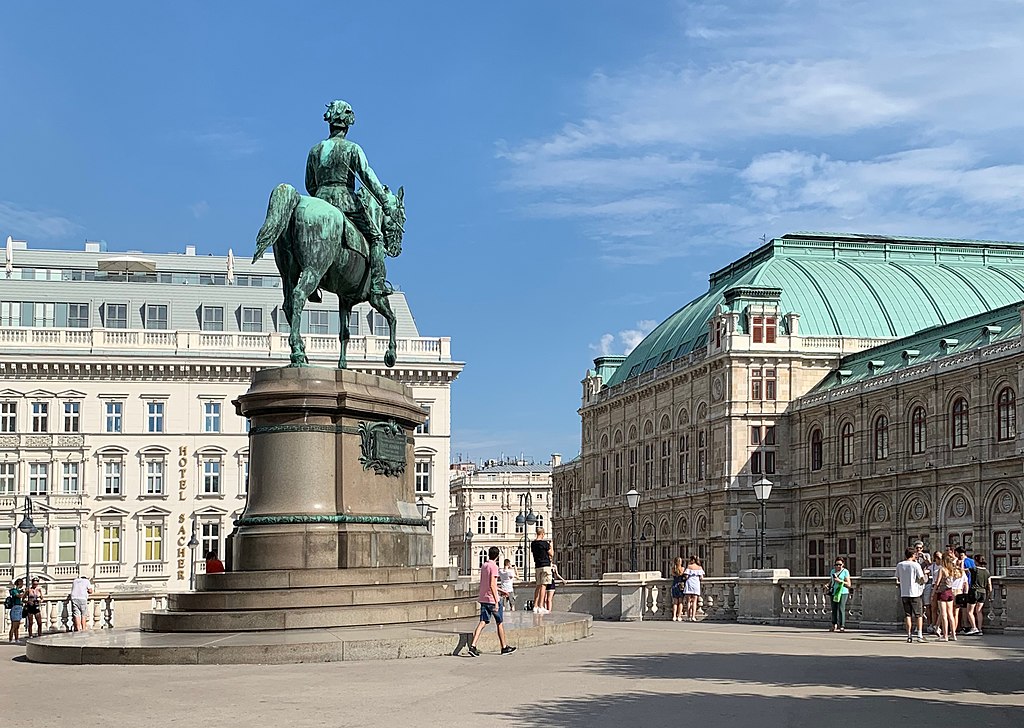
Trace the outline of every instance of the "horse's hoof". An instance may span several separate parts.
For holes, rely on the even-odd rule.
[[[390,351],[385,354],[384,361],[387,367],[394,367],[396,363],[396,354]]]

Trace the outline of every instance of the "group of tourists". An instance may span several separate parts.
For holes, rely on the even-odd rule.
[[[4,609],[9,610],[10,625],[8,640],[12,643],[20,640],[20,632],[23,620],[27,625],[27,638],[42,636],[43,630],[42,614],[44,594],[38,578],[32,577],[29,587],[25,588],[25,579],[17,578],[8,590],[4,602]],[[92,583],[84,576],[80,575],[72,581],[68,602],[74,631],[87,630],[88,597],[94,592]]]
[[[949,544],[944,551],[935,551],[932,555],[925,551],[923,542],[919,541],[905,551],[905,559],[896,566],[906,620],[907,641],[923,642],[927,621],[927,633],[934,634],[941,641],[956,641],[958,632],[968,635],[981,635],[984,618],[984,605],[990,599],[992,587],[985,557],[972,558],[961,545]]]

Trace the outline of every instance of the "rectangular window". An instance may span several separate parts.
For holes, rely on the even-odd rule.
[[[127,314],[127,304],[121,304],[107,303],[104,306],[105,317],[104,324],[106,328],[126,329],[128,325]]]
[[[90,323],[89,318],[89,304],[84,304],[70,303],[68,306],[68,315],[67,326],[70,328],[89,328]]]
[[[30,562],[36,564],[41,564],[45,563],[45,529],[40,529],[36,534],[30,537],[29,542],[29,552]]]
[[[13,495],[16,491],[16,484],[17,462],[0,462],[0,495]]]
[[[243,307],[241,311],[242,332],[263,332],[263,311],[259,308]]]
[[[352,337],[359,335],[360,329],[360,314],[356,311],[351,311],[349,317],[349,333]]]
[[[164,417],[165,403],[158,401],[147,402],[147,433],[164,433]]]
[[[12,539],[13,529],[4,528],[0,530],[0,565],[7,565],[12,564]]]
[[[431,492],[431,474],[432,462],[429,460],[417,460],[415,464],[415,492],[418,493],[426,494]]]
[[[80,463],[76,462],[64,462],[63,469],[61,489],[62,494],[76,494],[80,492]]]
[[[76,401],[67,401],[63,403],[63,429],[65,433],[76,433],[80,432],[80,417],[81,403]]]
[[[764,445],[776,445],[775,430],[775,425],[765,425],[764,440]]]
[[[38,327],[53,327],[55,324],[55,305],[52,303],[35,303],[34,307],[33,326]]]
[[[750,470],[752,474],[762,474],[762,454],[759,450],[755,452],[751,453],[750,460]]]
[[[101,531],[101,561],[105,563],[120,563],[120,551],[121,529],[119,525],[103,525]]]
[[[430,434],[430,425],[431,405],[429,404],[420,403],[420,407],[425,411],[426,418],[423,424],[416,427],[415,434]]]
[[[891,566],[891,536],[873,536],[870,540],[870,562],[872,567],[886,567]]]
[[[764,399],[767,400],[772,401],[776,399],[776,370],[773,368],[764,368]]]
[[[0,433],[15,433],[17,430],[17,419],[16,415],[17,409],[17,402],[0,402]]]
[[[17,327],[21,326],[21,302],[11,302],[5,301],[0,304],[0,325],[7,327]]]
[[[159,330],[164,330],[168,329],[168,306],[165,304],[147,304],[145,307],[145,318],[144,325],[146,329]]]
[[[761,400],[763,397],[763,380],[762,371],[759,367],[751,370],[750,379],[750,400]]]
[[[249,461],[246,457],[242,462],[242,494],[247,496],[249,489]]]
[[[48,432],[48,403],[42,402],[34,402],[31,404],[32,412],[32,432],[37,433],[44,433]]]
[[[220,534],[221,530],[219,522],[209,521],[205,521],[201,523],[200,554],[201,557],[210,552],[221,555],[220,540]]]
[[[60,527],[58,530],[58,561],[64,563],[73,563],[77,562],[77,533],[78,529],[74,527]]]
[[[213,495],[220,494],[221,490],[221,461],[218,459],[205,459],[203,462],[203,493],[207,495]]]
[[[770,344],[776,342],[777,326],[777,322],[775,316],[752,316],[752,337],[753,343],[766,343]]]
[[[224,311],[223,307],[208,306],[204,305],[202,308],[202,331],[224,331]]]
[[[824,539],[809,539],[807,543],[808,565],[808,575],[814,577],[827,576],[825,565],[825,554]]]
[[[211,433],[217,433],[221,431],[221,402],[207,401],[204,404],[204,432]]]
[[[837,552],[836,556],[844,559],[845,567],[852,575],[856,575],[857,571],[857,558],[856,554],[857,550],[856,538],[851,537],[849,538],[838,538]]]
[[[165,467],[165,461],[162,459],[150,459],[146,461],[146,495],[163,495],[164,491]]]
[[[39,462],[29,464],[29,495],[45,495],[48,491],[49,463]]]
[[[110,496],[117,496],[121,495],[122,489],[122,480],[123,462],[120,460],[107,460],[103,462],[103,495]]]
[[[123,402],[109,401],[105,403],[105,433],[122,433]]]
[[[764,462],[765,474],[774,474],[776,471],[775,467],[776,455],[775,451],[764,451]]]
[[[750,445],[760,445],[762,440],[762,431],[760,426],[752,426],[750,429]]]
[[[380,314],[375,311],[372,312],[373,322],[373,336],[388,336],[389,328],[386,319]]]
[[[163,525],[159,524],[147,524],[144,528],[144,561],[150,562],[163,560]]]
[[[313,334],[325,335],[329,333],[329,312],[321,310],[308,310],[308,333]]]

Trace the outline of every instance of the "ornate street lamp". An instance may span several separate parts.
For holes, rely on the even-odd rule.
[[[25,507],[23,519],[18,526],[18,530],[22,533],[26,535],[26,576],[25,581],[26,589],[31,584],[30,573],[30,562],[31,540],[39,531],[38,527],[34,523],[32,519],[32,503],[29,497],[25,497]]]
[[[466,574],[471,576],[472,570],[470,559],[470,550],[473,538],[473,534],[471,529],[468,528],[464,535],[465,549],[465,558],[464,562],[466,567]]]
[[[426,525],[428,532],[432,532],[432,523],[431,514],[437,510],[435,507],[426,502],[422,496],[418,496],[416,502],[416,507],[421,518],[425,521],[427,521]]]
[[[766,503],[770,496],[774,484],[766,478],[763,478],[752,485],[755,497],[760,504],[760,536],[759,559],[759,568],[763,570],[765,563],[765,533]]]
[[[628,508],[630,509],[631,515],[631,539],[630,562],[630,572],[637,572],[637,542],[636,531],[637,519],[636,512],[640,499],[640,494],[635,488],[631,488],[625,495]]]
[[[192,525],[192,530],[191,537],[186,545],[190,550],[191,569],[190,570],[190,590],[194,590],[195,578],[195,549],[199,546],[199,542],[196,531],[196,521],[193,516]]]
[[[524,580],[528,582],[530,578],[529,573],[528,525],[536,525],[537,518],[532,509],[532,496],[530,492],[519,494],[520,507],[520,511],[515,520],[515,522],[518,526],[522,526],[524,535],[523,540]]]

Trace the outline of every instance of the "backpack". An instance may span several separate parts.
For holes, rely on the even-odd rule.
[[[4,609],[9,610],[14,606],[14,597],[9,594],[4,601]]]

